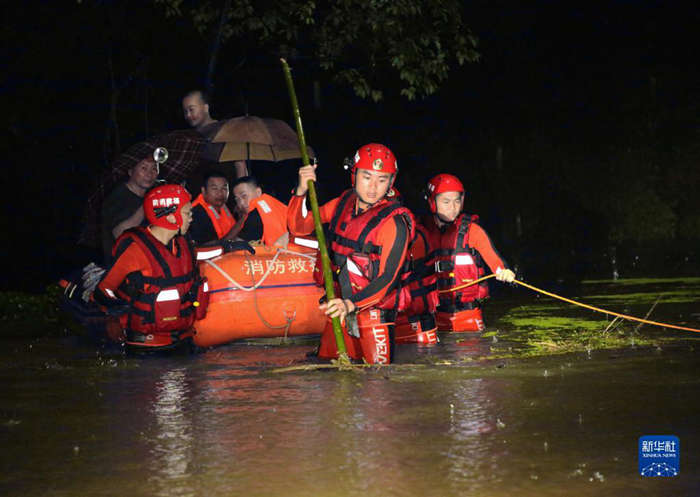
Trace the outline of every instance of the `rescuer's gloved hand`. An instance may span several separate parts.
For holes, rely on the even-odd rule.
[[[496,272],[496,279],[502,282],[508,283],[512,283],[515,279],[515,273],[509,269],[498,268]]]
[[[105,307],[105,313],[110,316],[116,317],[120,316],[129,312],[131,308],[128,304],[118,303],[120,304],[115,304]]]
[[[243,250],[246,250],[252,254],[255,254],[255,250],[247,241],[243,240],[225,240],[221,242],[225,253]]]

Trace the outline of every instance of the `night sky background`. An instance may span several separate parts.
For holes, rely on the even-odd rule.
[[[306,57],[291,61],[308,143],[315,148],[320,164],[319,181],[326,199],[342,190],[349,180],[341,161],[363,143],[373,141],[387,143],[399,158],[400,172],[397,184],[409,207],[422,212],[421,191],[427,178],[441,171],[460,175],[468,190],[465,211],[477,213],[502,255],[526,280],[550,283],[611,276],[610,253],[614,248],[621,275],[697,275],[700,234],[700,71],[697,54],[700,19],[698,8],[675,2],[630,1],[592,2],[576,8],[562,2],[477,1],[465,3],[463,18],[479,39],[480,62],[454,68],[437,94],[410,103],[388,83],[383,101],[374,103],[356,98],[350,89],[337,86]],[[39,291],[70,269],[89,260],[93,249],[76,245],[87,194],[117,151],[107,142],[111,89],[108,55],[112,49],[114,80],[120,88],[117,111],[121,150],[153,134],[186,127],[179,104],[185,91],[203,85],[211,39],[196,32],[188,18],[168,18],[152,2],[128,2],[106,14],[113,2],[55,2],[5,4],[2,25],[2,152],[6,203],[0,220],[5,242],[1,250],[8,275],[1,288]],[[283,119],[294,125],[277,53],[258,50],[254,39],[227,41],[219,54],[211,112],[216,119],[245,114]],[[255,172],[266,186],[286,201],[295,180],[296,163],[256,166]],[[313,81],[320,81],[320,106],[313,99]]]

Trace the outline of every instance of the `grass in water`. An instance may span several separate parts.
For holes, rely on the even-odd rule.
[[[532,305],[522,305],[512,308],[496,319],[493,323],[498,330],[485,333],[481,336],[494,340],[493,352],[498,356],[531,356],[594,350],[646,346],[654,346],[675,341],[700,338],[698,334],[645,325],[643,332],[639,331],[639,322],[620,320],[611,321],[611,316],[545,297]],[[654,311],[647,319],[690,327],[700,328],[700,323],[683,321],[683,317],[691,317],[695,303],[700,300],[700,278],[668,278],[664,279],[599,280],[583,282],[583,296],[577,299],[583,303],[643,318],[647,312]],[[586,295],[586,291],[594,291],[595,295]]]

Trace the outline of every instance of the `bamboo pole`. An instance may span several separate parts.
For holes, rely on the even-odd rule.
[[[320,251],[326,296],[328,301],[334,299],[335,295],[333,279],[325,236],[322,226],[314,182],[310,179],[307,184],[309,201],[311,206],[314,221],[314,225]],[[301,118],[300,111],[289,66],[285,59],[280,58],[294,115],[303,166],[309,165],[309,158]],[[342,329],[339,318],[333,317],[332,325],[339,355],[338,360],[340,364],[350,364],[344,341]]]

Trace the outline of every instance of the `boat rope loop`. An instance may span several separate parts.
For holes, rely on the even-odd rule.
[[[204,261],[204,262],[212,267],[216,270],[230,283],[239,290],[246,291],[253,291],[259,287],[267,278],[275,265],[275,263],[281,253],[287,253],[289,254],[307,258],[311,260],[315,260],[315,257],[310,255],[281,248],[278,248],[272,260],[268,262],[268,267],[260,280],[250,287],[246,287],[239,283],[212,260],[208,259]],[[248,263],[250,264],[250,260],[246,257]],[[251,273],[252,275],[252,265],[251,267]]]
[[[231,284],[236,288],[243,291],[253,291],[260,287],[270,274],[280,254],[285,253],[306,258],[315,261],[315,257],[311,255],[289,250],[282,248],[278,248],[273,258],[269,261],[267,269],[260,280],[256,282],[252,270],[252,262],[249,256],[245,253],[246,261],[251,269],[251,277],[254,285],[247,287],[239,283],[218,265],[211,260],[203,261],[208,264],[216,270]],[[270,329],[285,329],[284,338],[286,339],[292,323],[296,317],[296,310],[290,315],[284,312],[285,323],[281,325],[272,325],[263,317],[258,305],[257,294],[254,294],[254,304],[256,312],[262,323]]]
[[[516,279],[512,282],[534,291],[562,301],[598,312],[615,316],[620,318],[657,326],[700,333],[700,329],[691,328],[639,318],[634,316],[627,315],[596,307],[561,296],[536,287]],[[438,293],[445,293],[459,290],[479,283],[495,276],[494,273],[489,275],[469,282],[463,285],[447,289],[438,290]]]

